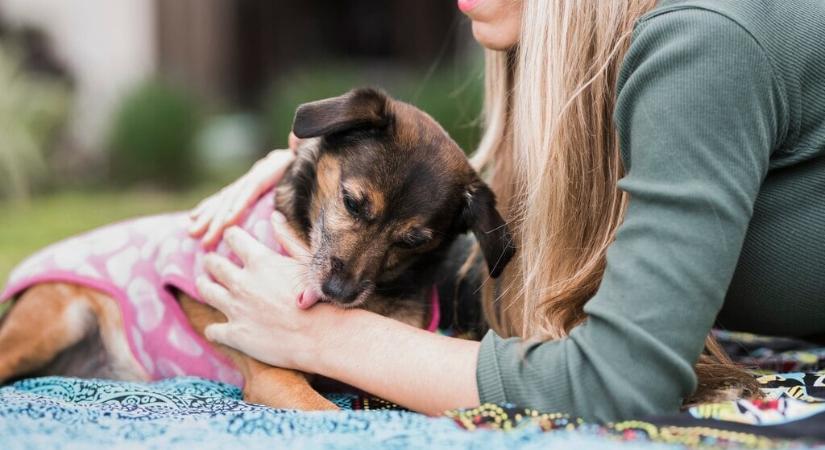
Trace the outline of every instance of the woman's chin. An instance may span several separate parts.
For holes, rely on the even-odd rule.
[[[502,32],[499,27],[495,27],[488,23],[476,21],[472,21],[472,30],[474,38],[480,44],[487,49],[500,51],[510,49],[516,44],[518,37],[515,33]]]

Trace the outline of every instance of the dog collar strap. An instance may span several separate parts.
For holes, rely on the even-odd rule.
[[[431,318],[428,327],[425,329],[430,332],[435,332],[438,330],[438,326],[440,322],[440,299],[437,287],[434,285],[431,290],[430,300]]]

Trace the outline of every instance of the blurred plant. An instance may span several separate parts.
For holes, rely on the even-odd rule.
[[[254,114],[234,112],[215,115],[208,118],[201,127],[196,138],[197,161],[204,177],[212,181],[219,181],[223,184],[227,184],[240,174],[247,171],[263,147],[261,140],[261,128],[257,118]]]
[[[194,143],[200,120],[199,103],[185,91],[158,80],[150,80],[139,86],[131,93],[126,96],[114,118],[109,135],[108,144],[111,154],[111,175],[115,184],[126,185],[140,183],[150,183],[169,188],[185,187],[196,178],[194,159]]]
[[[26,199],[37,184],[45,180],[47,173],[46,154],[49,146],[54,139],[58,128],[63,125],[67,116],[70,99],[68,85],[54,78],[25,72],[19,55],[13,47],[0,43],[0,196],[19,201]]]
[[[412,103],[433,116],[466,152],[473,151],[480,135],[478,119],[481,109],[483,83],[479,70],[474,70],[464,65],[450,70],[444,69],[423,73],[368,71],[352,65],[336,64],[316,67],[302,68],[285,75],[272,86],[266,107],[267,123],[275,146],[286,146],[286,137],[291,129],[294,111],[302,103],[339,95],[355,87],[370,86],[380,87],[396,98]]]

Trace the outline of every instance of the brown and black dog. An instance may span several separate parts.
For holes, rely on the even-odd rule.
[[[494,195],[472,168],[460,148],[432,118],[416,108],[373,89],[357,89],[342,96],[299,106],[292,131],[302,140],[295,159],[276,191],[277,205],[298,237],[311,249],[307,282],[335,306],[363,308],[422,328],[427,321],[429,296],[440,264],[456,237],[471,230],[479,243],[491,276],[496,278],[514,254],[508,229],[495,207]],[[145,376],[130,354],[116,301],[104,294],[88,287],[50,282],[32,287],[19,296],[0,324],[0,382],[31,374],[54,374],[134,380]],[[304,409],[332,409],[336,407],[311,388],[305,374],[268,366],[222,345],[218,349],[229,356],[245,378],[244,399],[269,406]],[[195,331],[201,335],[208,324],[225,321],[223,314],[180,293],[179,303]]]

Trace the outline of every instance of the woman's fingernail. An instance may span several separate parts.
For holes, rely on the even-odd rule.
[[[282,224],[286,222],[286,218],[281,212],[277,211],[275,211],[272,216],[274,221],[274,222]]]

